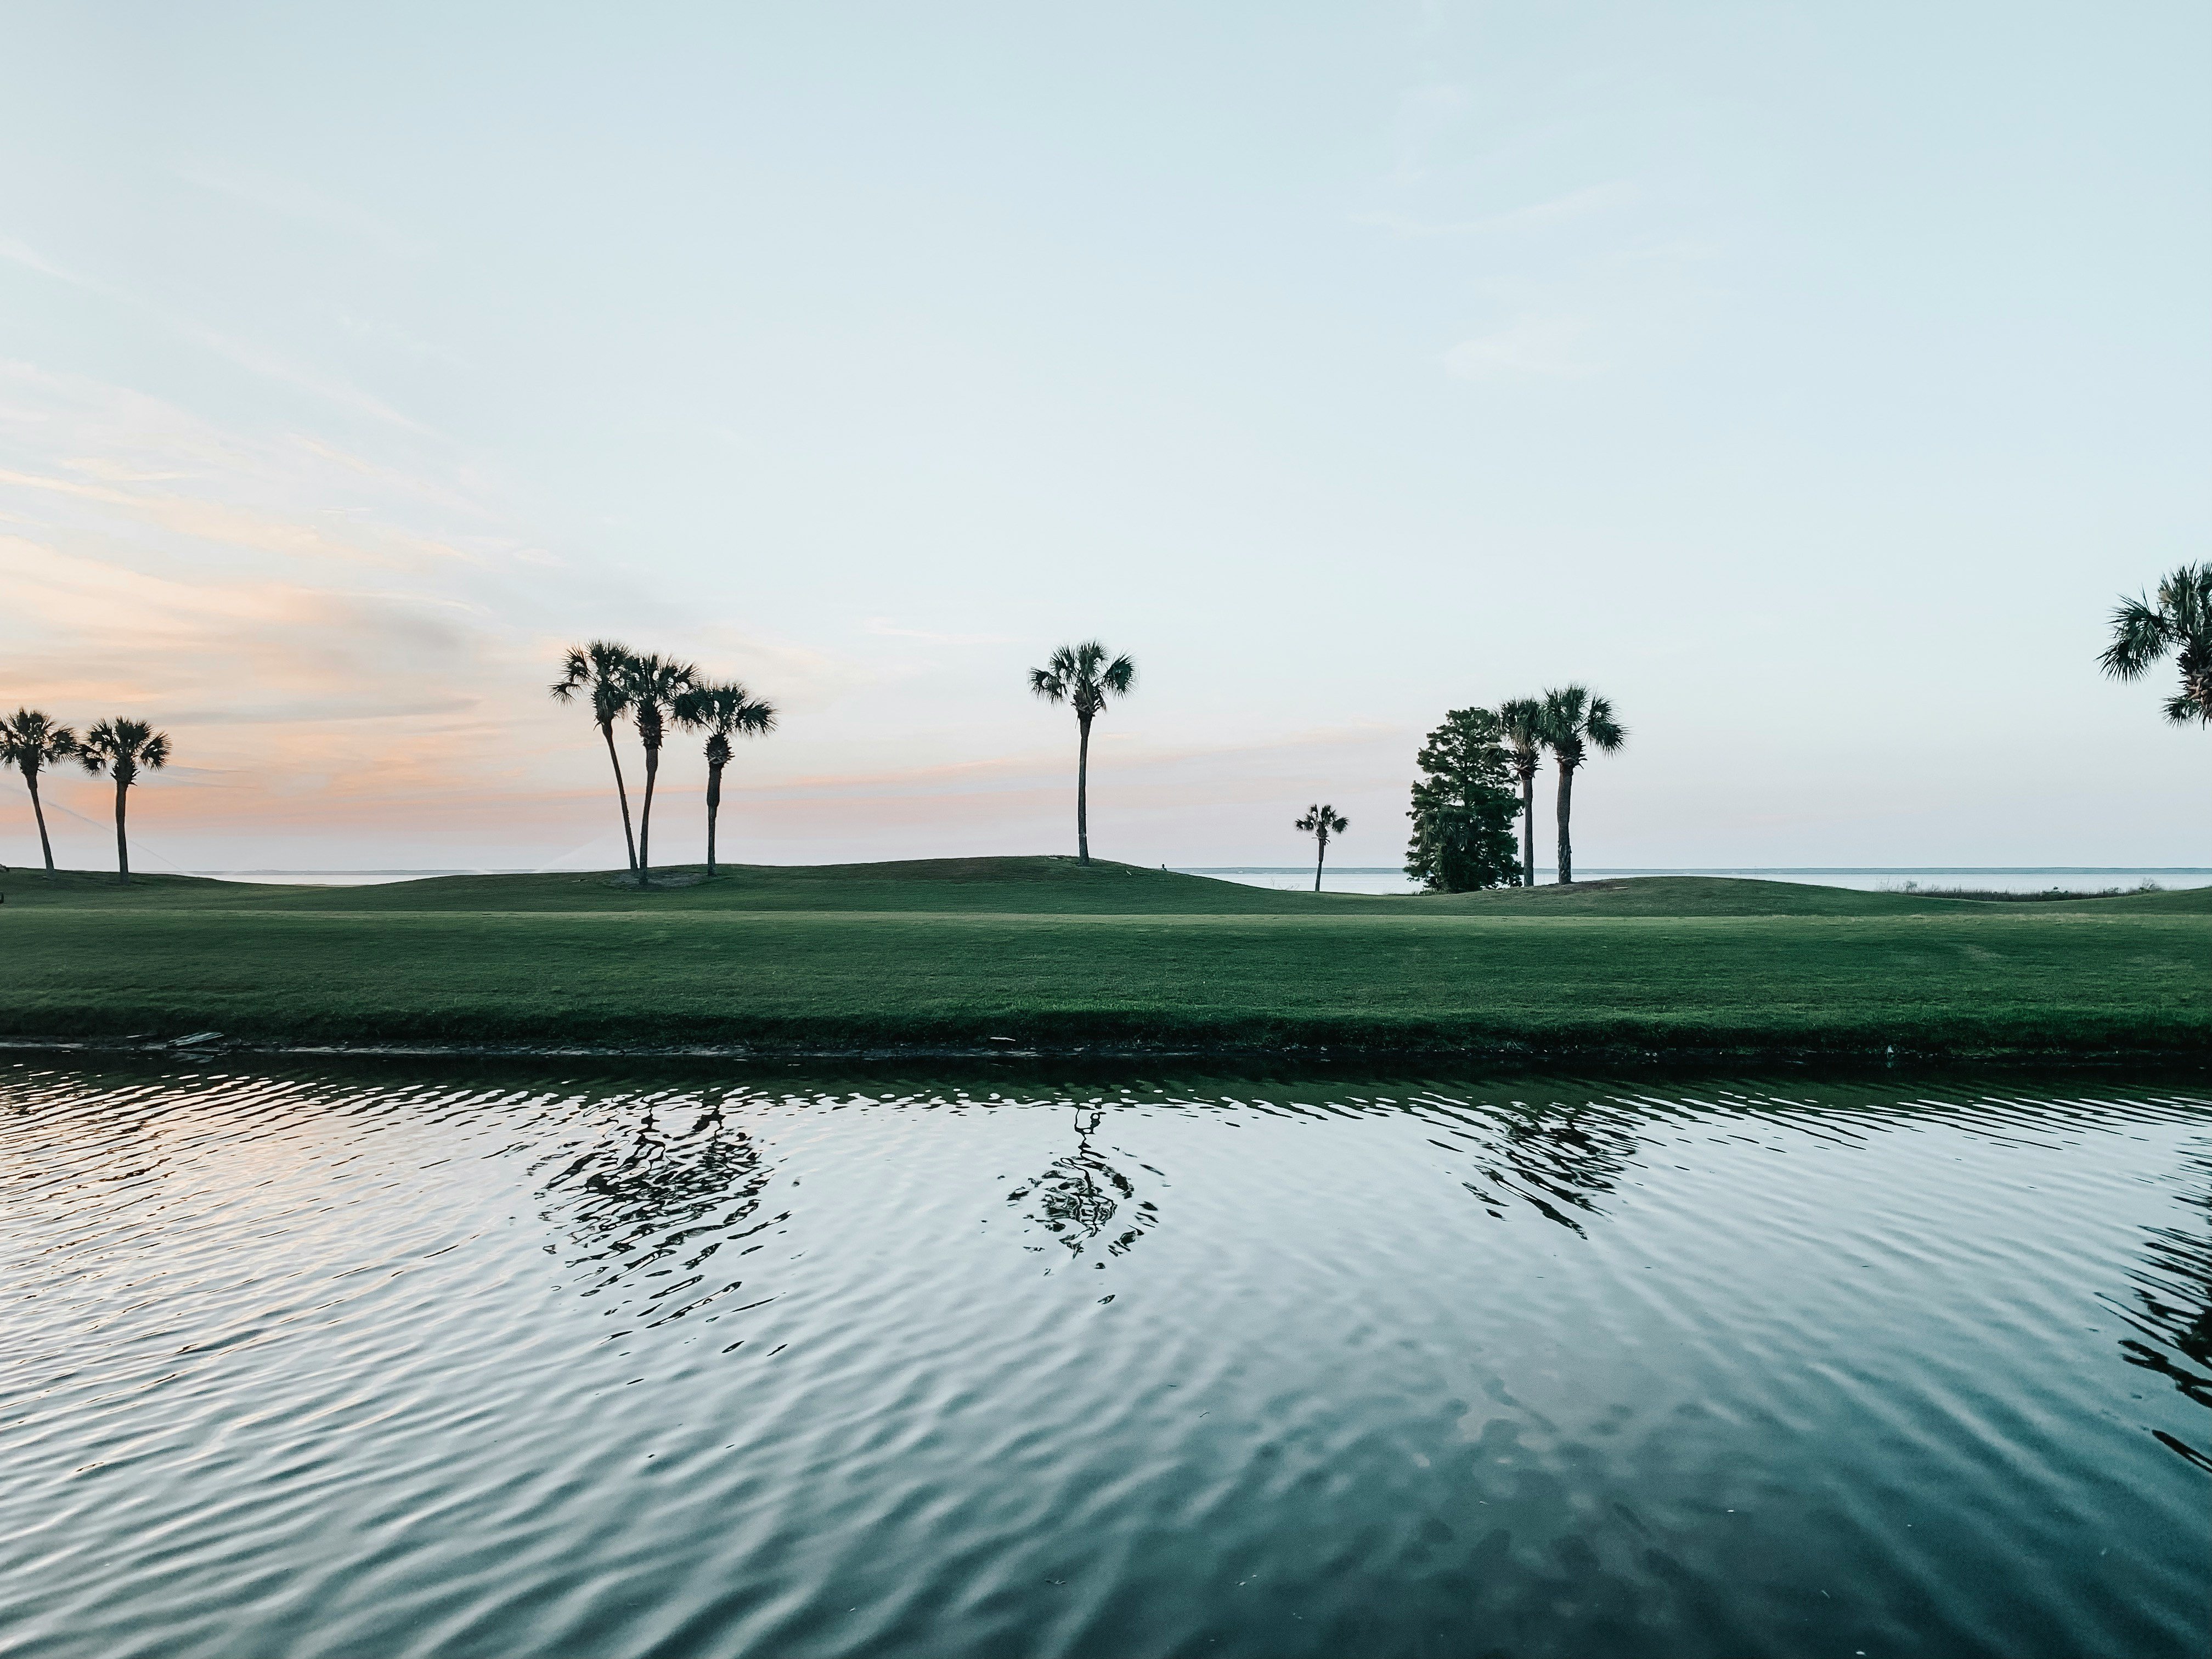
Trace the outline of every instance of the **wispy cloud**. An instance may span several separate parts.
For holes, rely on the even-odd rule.
[[[1626,204],[1633,198],[1632,188],[1623,179],[1588,185],[1520,207],[1456,218],[1431,217],[1399,210],[1381,210],[1354,215],[1352,222],[1415,240],[1522,233],[1577,222]]]
[[[1600,367],[1585,349],[1589,329],[1581,319],[1567,316],[1527,316],[1502,328],[1462,341],[1446,350],[1442,360],[1447,373],[1458,380],[1483,380],[1511,378],[1583,378],[1600,372]]]
[[[1013,636],[991,634],[951,634],[901,627],[884,618],[869,618],[861,624],[861,632],[876,636],[915,640],[935,644],[959,646],[1013,643]]]

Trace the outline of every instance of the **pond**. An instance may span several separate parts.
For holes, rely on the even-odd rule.
[[[1298,1079],[1060,1080],[1015,1065],[949,1078],[297,1068],[216,1060],[0,1067],[0,1251],[5,1258],[0,1651],[57,1656],[2149,1656],[2202,1653],[2212,1562],[2212,1099],[2200,1083]]]

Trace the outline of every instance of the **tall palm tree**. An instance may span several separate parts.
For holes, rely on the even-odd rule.
[[[1627,732],[1615,720],[1608,699],[1594,695],[1578,684],[1544,693],[1545,742],[1555,757],[1559,775],[1557,805],[1558,883],[1572,884],[1572,858],[1570,827],[1573,774],[1583,763],[1590,746],[1609,755],[1624,744]]]
[[[1294,830],[1315,835],[1317,843],[1315,892],[1321,891],[1322,868],[1328,843],[1332,835],[1340,833],[1348,828],[1348,821],[1337,814],[1332,805],[1322,804],[1310,805],[1306,812],[1294,823]]]
[[[1536,697],[1508,700],[1497,710],[1500,736],[1505,743],[1520,788],[1522,808],[1522,885],[1534,885],[1533,782],[1540,762],[1540,751],[1547,743],[1545,703]]]
[[[166,733],[155,732],[141,721],[125,717],[100,721],[87,732],[77,746],[76,754],[87,771],[96,775],[106,770],[115,783],[115,817],[119,882],[126,884],[131,880],[125,820],[127,790],[137,781],[140,770],[161,770],[171,756],[171,740]]]
[[[1132,688],[1136,670],[1133,660],[1125,654],[1109,659],[1105,647],[1095,641],[1056,649],[1047,667],[1030,670],[1030,689],[1049,703],[1072,705],[1078,719],[1080,731],[1077,811],[1079,862],[1090,863],[1087,836],[1087,757],[1092,722],[1112,697],[1126,695]]]
[[[78,743],[73,732],[43,713],[21,708],[13,718],[0,718],[0,760],[15,766],[21,771],[33,802],[47,879],[53,881],[56,869],[40,793],[39,775],[45,767],[76,754]]]
[[[625,646],[609,641],[597,641],[571,649],[564,656],[561,677],[550,687],[550,696],[566,704],[580,690],[588,691],[595,722],[602,733],[617,785],[629,868],[635,874],[638,867],[638,854],[623,775],[613,736],[614,723],[629,710],[628,666],[634,655]]]
[[[2163,706],[2166,718],[2175,725],[2212,724],[2212,563],[2178,567],[2160,583],[2154,601],[2142,597],[2124,601],[2112,612],[2112,641],[2099,659],[2106,674],[2124,680],[2134,680],[2170,653],[2177,658],[2181,690]]]
[[[674,719],[686,728],[707,732],[704,750],[709,773],[706,794],[707,822],[707,873],[711,878],[716,872],[716,829],[723,772],[732,756],[730,739],[733,735],[762,736],[775,730],[778,713],[771,703],[753,698],[742,683],[698,684],[679,694],[674,703]]]
[[[640,886],[649,885],[649,844],[650,822],[661,750],[677,699],[697,684],[696,670],[690,665],[663,659],[657,653],[629,657],[623,678],[629,710],[645,754],[646,781],[639,821],[636,876]]]

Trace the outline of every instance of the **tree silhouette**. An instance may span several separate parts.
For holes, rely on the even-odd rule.
[[[743,684],[732,683],[696,685],[677,696],[673,717],[688,729],[706,731],[704,753],[708,769],[706,799],[707,823],[707,874],[711,878],[716,873],[716,832],[723,772],[732,757],[731,737],[763,735],[775,730],[778,714],[770,703],[752,698]]]
[[[665,659],[655,653],[630,657],[626,664],[623,682],[630,713],[645,753],[646,781],[639,822],[636,875],[639,886],[650,885],[650,826],[660,753],[677,699],[698,684],[696,670],[690,665]]]
[[[585,646],[572,647],[563,659],[562,675],[550,688],[551,696],[564,703],[572,701],[578,690],[588,691],[594,720],[602,733],[617,782],[629,868],[635,875],[638,867],[638,854],[623,775],[613,736],[614,723],[629,709],[629,668],[635,657],[626,647],[610,641],[594,641]]]
[[[1571,823],[1573,774],[1583,763],[1591,746],[1608,755],[1621,748],[1626,738],[1626,730],[1615,720],[1608,699],[1591,694],[1585,686],[1572,684],[1544,693],[1545,740],[1555,757],[1559,775],[1557,805],[1557,879],[1560,884],[1572,884]]]
[[[1414,824],[1406,873],[1428,891],[1454,892],[1492,888],[1513,880],[1519,872],[1510,823],[1518,807],[1506,783],[1505,759],[1498,716],[1487,708],[1454,709],[1427,738],[1415,761],[1425,776],[1413,786],[1409,817]]]
[[[96,775],[105,770],[112,777],[115,787],[115,817],[119,882],[128,884],[131,879],[125,819],[127,793],[143,770],[158,770],[166,765],[171,755],[171,741],[166,733],[155,732],[144,723],[127,717],[98,722],[78,744],[76,754],[87,771]]]
[[[1133,660],[1124,654],[1109,658],[1104,646],[1096,641],[1056,649],[1046,667],[1030,671],[1031,692],[1054,705],[1072,705],[1080,726],[1077,813],[1079,863],[1089,864],[1087,834],[1087,758],[1092,722],[1111,698],[1126,695],[1133,686],[1135,671]]]
[[[2165,1376],[2183,1395],[2199,1406],[2212,1408],[2212,1151],[2200,1146],[2187,1160],[2185,1201],[2191,1212],[2189,1225],[2144,1228],[2148,1239],[2142,1265],[2130,1275],[2136,1287],[2133,1304],[2103,1296],[2136,1333],[2119,1342],[2127,1362]],[[2212,1455],[2162,1431],[2153,1430],[2154,1437],[2201,1468],[2212,1472]]]
[[[2164,705],[2165,718],[2175,725],[2212,724],[2212,563],[2179,567],[2160,582],[2154,599],[2142,597],[2124,601],[2112,612],[2112,641],[2099,660],[2108,676],[2132,681],[2171,653],[2176,658],[2180,677],[2180,690]]]
[[[1133,1181],[1092,1147],[1091,1140],[1101,1127],[1103,1111],[1097,1106],[1079,1105],[1075,1109],[1076,1147],[1033,1180],[1024,1182],[1007,1195],[1009,1204],[1035,1200],[1037,1208],[1027,1218],[1041,1226],[1078,1261],[1089,1252],[1119,1256],[1132,1249],[1159,1220],[1157,1206],[1149,1200],[1138,1200]],[[1121,1218],[1119,1231],[1109,1231],[1117,1215]]]
[[[1328,844],[1332,835],[1340,833],[1348,828],[1348,820],[1336,814],[1332,805],[1322,804],[1310,805],[1306,812],[1294,823],[1294,829],[1316,836],[1317,846],[1315,891],[1321,891],[1322,868]]]
[[[47,766],[77,753],[76,737],[70,728],[55,722],[43,712],[20,708],[14,717],[0,719],[0,760],[17,767],[24,780],[33,806],[47,881],[54,880],[56,868],[40,793],[39,776]]]
[[[586,1276],[580,1294],[611,1297],[618,1304],[641,1296],[649,1326],[680,1318],[738,1290],[742,1280],[714,1282],[706,1266],[720,1249],[789,1218],[788,1212],[755,1220],[775,1171],[750,1133],[726,1121],[723,1103],[648,1096],[620,1104],[617,1115],[584,1145],[571,1144],[532,1166],[534,1176],[560,1164],[545,1179],[542,1193],[565,1210],[577,1267]]]
[[[1504,702],[1497,711],[1500,734],[1507,748],[1520,793],[1522,815],[1522,885],[1534,884],[1534,811],[1533,787],[1545,741],[1545,705],[1540,698],[1518,698]]]

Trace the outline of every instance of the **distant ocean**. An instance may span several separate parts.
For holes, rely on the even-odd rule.
[[[2130,889],[2148,882],[2169,890],[2212,885],[2212,868],[2085,866],[2007,867],[1926,866],[1628,868],[1577,866],[1579,878],[1686,875],[1765,879],[1872,890],[1957,888],[2036,892],[2054,888],[2078,891]],[[1312,866],[1172,866],[1182,872],[1284,890],[1311,890]],[[1355,893],[1401,893],[1413,890],[1401,868],[1350,866],[1324,870],[1323,890]],[[1549,884],[1555,876],[1551,867],[1538,866],[1539,884]]]
[[[2135,887],[2148,881],[2167,890],[2212,885],[2212,867],[2056,866],[2027,867],[1924,866],[1632,868],[1584,866],[1579,872],[1583,878],[1677,875],[1747,878],[1867,890],[1972,888],[2035,892],[2053,888],[2089,891]],[[240,881],[289,884],[373,884],[455,875],[534,873],[518,870],[451,868],[374,870],[191,870],[181,873]],[[1177,872],[1286,890],[1311,890],[1312,866],[1245,865],[1231,866],[1164,866]],[[1401,870],[1395,867],[1346,866],[1325,870],[1324,891],[1386,894],[1413,890]],[[1539,882],[1550,883],[1553,869],[1539,866]]]

